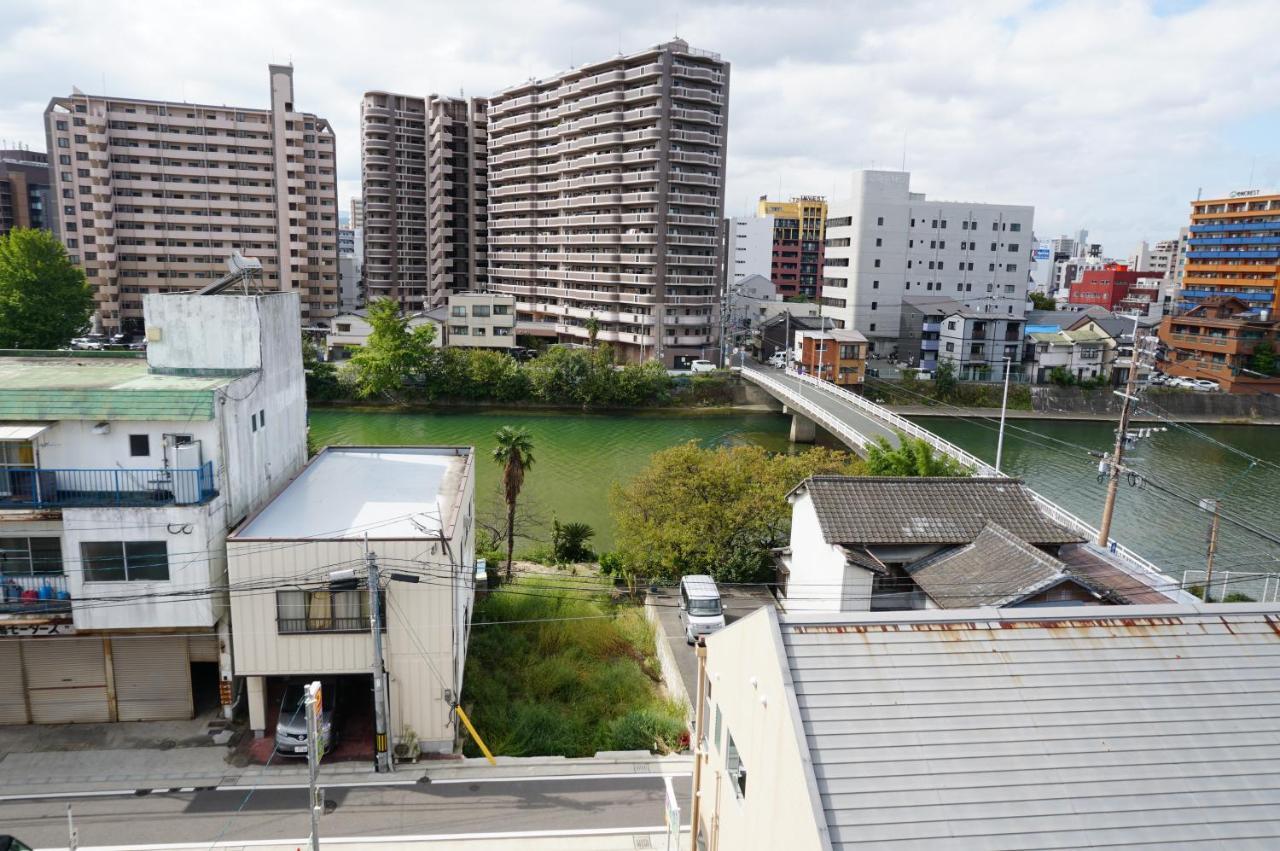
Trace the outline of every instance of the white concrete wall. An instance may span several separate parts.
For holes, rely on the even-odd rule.
[[[164,435],[189,435],[201,444],[202,460],[216,460],[221,450],[217,425],[210,421],[108,421],[109,430],[104,434],[94,433],[96,421],[70,421],[59,421],[41,434],[36,440],[39,465],[44,468],[71,468],[91,470],[132,469],[153,469],[165,467]],[[130,435],[148,435],[150,455],[133,457],[130,452]],[[171,452],[168,466],[174,466],[174,458]],[[139,481],[139,489],[145,489],[146,481]],[[132,482],[135,477],[126,477],[126,483]]]
[[[850,246],[828,246],[822,276],[847,285],[824,285],[823,299],[843,300],[844,306],[827,305],[823,312],[844,327],[859,330],[872,342],[876,355],[885,356],[896,346],[903,295],[948,296],[977,311],[1019,316],[1024,312],[1033,243],[1033,207],[929,200],[923,194],[910,192],[910,173],[864,170],[853,175],[850,199],[832,202],[828,216],[827,240],[849,238]],[[832,226],[831,222],[844,217],[852,219],[849,225]],[[962,228],[962,221],[977,221],[976,230]],[[849,265],[834,265],[829,261],[845,259]]]
[[[708,753],[701,775],[701,816],[705,837],[716,823],[716,847],[722,851],[818,851],[824,847],[825,822],[820,823],[821,806],[801,749],[803,733],[798,724],[799,714],[779,638],[772,625],[773,611],[762,609],[707,638],[707,672],[710,688],[704,727]],[[727,742],[731,734],[747,774],[746,795],[741,797],[726,770]],[[716,737],[716,714],[720,713],[720,735]]]
[[[788,579],[786,605],[787,611],[841,611],[846,579],[845,557],[837,548],[825,541],[809,494],[800,493],[793,500],[790,538],[791,558],[791,573]]]
[[[774,216],[749,217],[733,217],[728,220],[728,233],[727,252],[725,261],[727,282],[730,286],[750,275],[760,275],[767,279],[771,277]]]

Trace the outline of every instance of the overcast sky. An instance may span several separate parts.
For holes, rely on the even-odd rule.
[[[846,196],[850,171],[865,167],[899,168],[905,158],[914,189],[942,199],[1034,204],[1037,236],[1048,238],[1083,227],[1114,256],[1126,257],[1137,240],[1173,237],[1200,187],[1207,194],[1280,185],[1280,5],[1277,0],[1021,2],[1017,0],[857,2],[567,2],[563,0],[320,3],[289,0],[199,2],[5,0],[0,19],[0,139],[43,149],[42,111],[50,97],[71,91],[258,107],[267,106],[267,63],[293,61],[297,108],[327,117],[337,130],[341,203],[359,192],[358,108],[363,91],[381,89],[417,94],[488,94],[513,83],[664,41],[677,33],[694,46],[717,51],[732,63],[727,213],[746,213],[760,194]]]

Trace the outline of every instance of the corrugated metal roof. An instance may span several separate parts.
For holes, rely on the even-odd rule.
[[[1033,544],[1079,542],[1082,537],[1045,519],[1022,482],[1013,479],[965,477],[929,478],[814,476],[796,488],[810,493],[825,540],[829,543],[877,545],[971,543],[989,521],[997,523],[1023,540]]]
[[[988,523],[971,544],[931,557],[908,568],[911,577],[941,608],[965,608],[1006,605],[1040,592],[1068,578],[1060,561],[1021,540],[996,524]]]
[[[0,358],[0,420],[207,420],[213,418],[214,390],[232,382],[235,377],[152,374],[144,360],[130,359]]]
[[[833,848],[1012,849],[1223,847],[1280,848],[1280,606],[1214,605],[1105,608],[993,609],[822,616],[784,616],[779,627],[809,756]]]

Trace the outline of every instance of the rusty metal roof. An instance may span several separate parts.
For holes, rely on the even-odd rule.
[[[810,495],[826,542],[833,544],[895,545],[900,544],[971,544],[988,522],[995,522],[1023,540],[1035,545],[1080,542],[1082,537],[1048,520],[1040,511],[1027,488],[1017,479],[966,477],[942,478],[814,476],[801,483],[795,490]]]
[[[1280,847],[1280,605],[1220,605],[948,610],[832,615],[785,615],[771,620],[780,634],[785,665],[794,689],[801,733],[833,848],[991,849]],[[714,648],[726,648],[736,624],[719,636]]]

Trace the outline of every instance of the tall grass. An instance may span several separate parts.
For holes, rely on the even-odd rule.
[[[638,606],[612,602],[607,585],[583,578],[538,577],[518,580],[480,600],[476,606],[466,668],[463,703],[481,735],[494,754],[514,756],[559,755],[572,757],[589,756],[600,750],[650,749],[664,752],[679,749],[685,728],[680,704],[661,698],[653,632]],[[477,746],[468,739],[464,752],[479,756]]]

